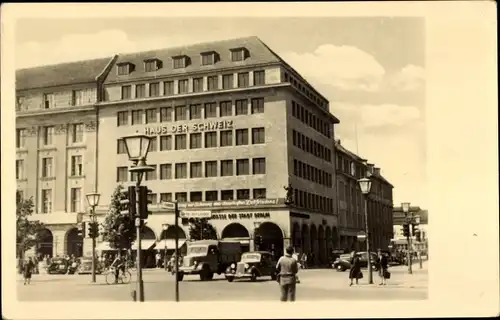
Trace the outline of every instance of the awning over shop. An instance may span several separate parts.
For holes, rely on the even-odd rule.
[[[171,250],[175,249],[175,239],[163,239],[159,241],[158,241],[156,245],[156,249],[160,250],[165,248],[166,245],[167,250]],[[181,248],[184,244],[186,241],[186,239],[178,239],[178,248]]]
[[[141,242],[141,246],[142,250],[149,250],[153,248],[156,244],[156,240],[152,239],[142,239]],[[137,250],[137,244],[134,242],[132,245],[132,250]]]
[[[239,242],[242,244],[249,244],[250,242],[251,241],[247,238],[240,238],[237,237],[233,238],[223,238],[222,240],[226,241],[230,241]]]
[[[99,251],[106,251],[115,250],[117,249],[111,248],[109,241],[103,241],[96,246],[96,250]]]

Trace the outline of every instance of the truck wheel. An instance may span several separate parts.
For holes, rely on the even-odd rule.
[[[178,273],[177,275],[177,279],[178,281],[182,281],[184,276],[184,273]]]
[[[233,282],[234,278],[235,277],[227,277],[228,282]]]
[[[214,275],[214,273],[212,272],[208,272],[207,276],[207,280],[212,280]]]
[[[252,274],[250,279],[253,283],[254,282],[257,280],[257,274],[256,272],[252,272]]]

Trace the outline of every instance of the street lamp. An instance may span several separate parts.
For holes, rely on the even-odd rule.
[[[368,206],[367,204],[368,198],[371,188],[372,181],[368,178],[362,178],[358,180],[361,191],[364,197],[364,213],[365,223],[366,243],[368,270],[368,278],[369,284],[373,284],[373,273],[371,263],[370,240],[370,234],[368,224]]]
[[[166,238],[167,240],[166,233],[169,227],[169,224],[162,224],[162,226],[164,233],[164,237],[166,237],[162,240],[164,240],[164,268],[166,272],[167,270],[167,243]]]
[[[86,194],[86,198],[89,205],[91,209],[90,214],[91,223],[94,224],[96,223],[95,207],[99,205],[98,204],[100,199],[100,194],[95,192],[93,193]],[[96,235],[92,233],[92,282],[95,283],[96,281],[96,255],[95,251],[96,249]]]
[[[141,228],[141,209],[139,192],[143,174],[146,172],[153,171],[154,167],[147,166],[146,159],[150,144],[151,138],[145,135],[137,134],[135,135],[127,136],[122,138],[130,161],[132,161],[134,165],[128,170],[133,173],[137,173],[136,190],[137,207],[135,220],[137,249],[137,283],[136,292],[139,302],[144,302],[144,286],[142,278],[142,261]]]
[[[408,273],[412,275],[412,236],[411,232],[412,228],[410,227],[413,223],[413,212],[410,212],[410,203],[408,202],[404,202],[400,204],[405,215],[406,222],[408,225],[408,233],[407,238],[408,250]]]

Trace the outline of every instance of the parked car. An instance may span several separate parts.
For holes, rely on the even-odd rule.
[[[249,252],[243,253],[239,262],[233,263],[226,269],[225,276],[228,281],[231,282],[235,279],[249,278],[251,281],[255,281],[259,277],[270,276],[272,280],[275,280],[277,276],[276,263],[271,253],[266,251],[255,251],[253,252]]]
[[[91,274],[92,272],[92,257],[82,257],[78,266],[77,273],[80,274]],[[96,258],[96,274],[98,274],[102,273],[102,266]]]
[[[350,262],[351,258],[351,254],[341,254],[332,265],[333,268],[338,271],[341,272],[348,270],[352,267]],[[367,268],[368,264],[368,260],[367,258],[368,256],[367,252],[358,252],[357,254],[360,258],[360,262],[361,268]],[[378,270],[378,267],[375,262],[377,258],[377,254],[373,252],[371,252],[371,265],[373,270],[376,271]]]
[[[68,269],[70,268],[70,265],[66,259],[62,258],[53,258],[47,270],[48,274],[64,274],[68,273]]]

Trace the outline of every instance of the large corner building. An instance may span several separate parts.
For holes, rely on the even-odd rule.
[[[76,225],[82,212],[85,220],[88,211],[84,194],[95,191],[101,193],[101,201],[97,211],[100,220],[104,218],[113,191],[118,184],[131,185],[136,178],[127,171],[130,165],[121,137],[140,132],[154,137],[146,161],[157,170],[146,174],[143,184],[153,191],[151,215],[144,230],[144,248],[171,246],[174,233],[174,216],[159,205],[162,201],[179,200],[181,208],[211,210],[211,223],[216,228],[219,238],[235,238],[253,250],[256,231],[263,237],[261,248],[281,252],[284,246],[292,245],[301,252],[313,252],[318,262],[327,262],[328,252],[340,245],[336,186],[334,125],[340,121],[329,112],[329,102],[292,68],[256,37],[250,37],[160,50],[120,55],[101,59],[18,70],[16,77],[17,108],[16,157],[17,189],[25,196],[35,198],[35,217],[46,224],[44,239],[37,250],[51,255],[74,254],[89,254],[91,243],[78,237]],[[286,186],[293,185],[294,204],[285,204]],[[178,231],[182,238],[189,238],[187,225]],[[106,250],[106,243],[101,242],[97,247]],[[171,225],[164,231],[162,224]]]

